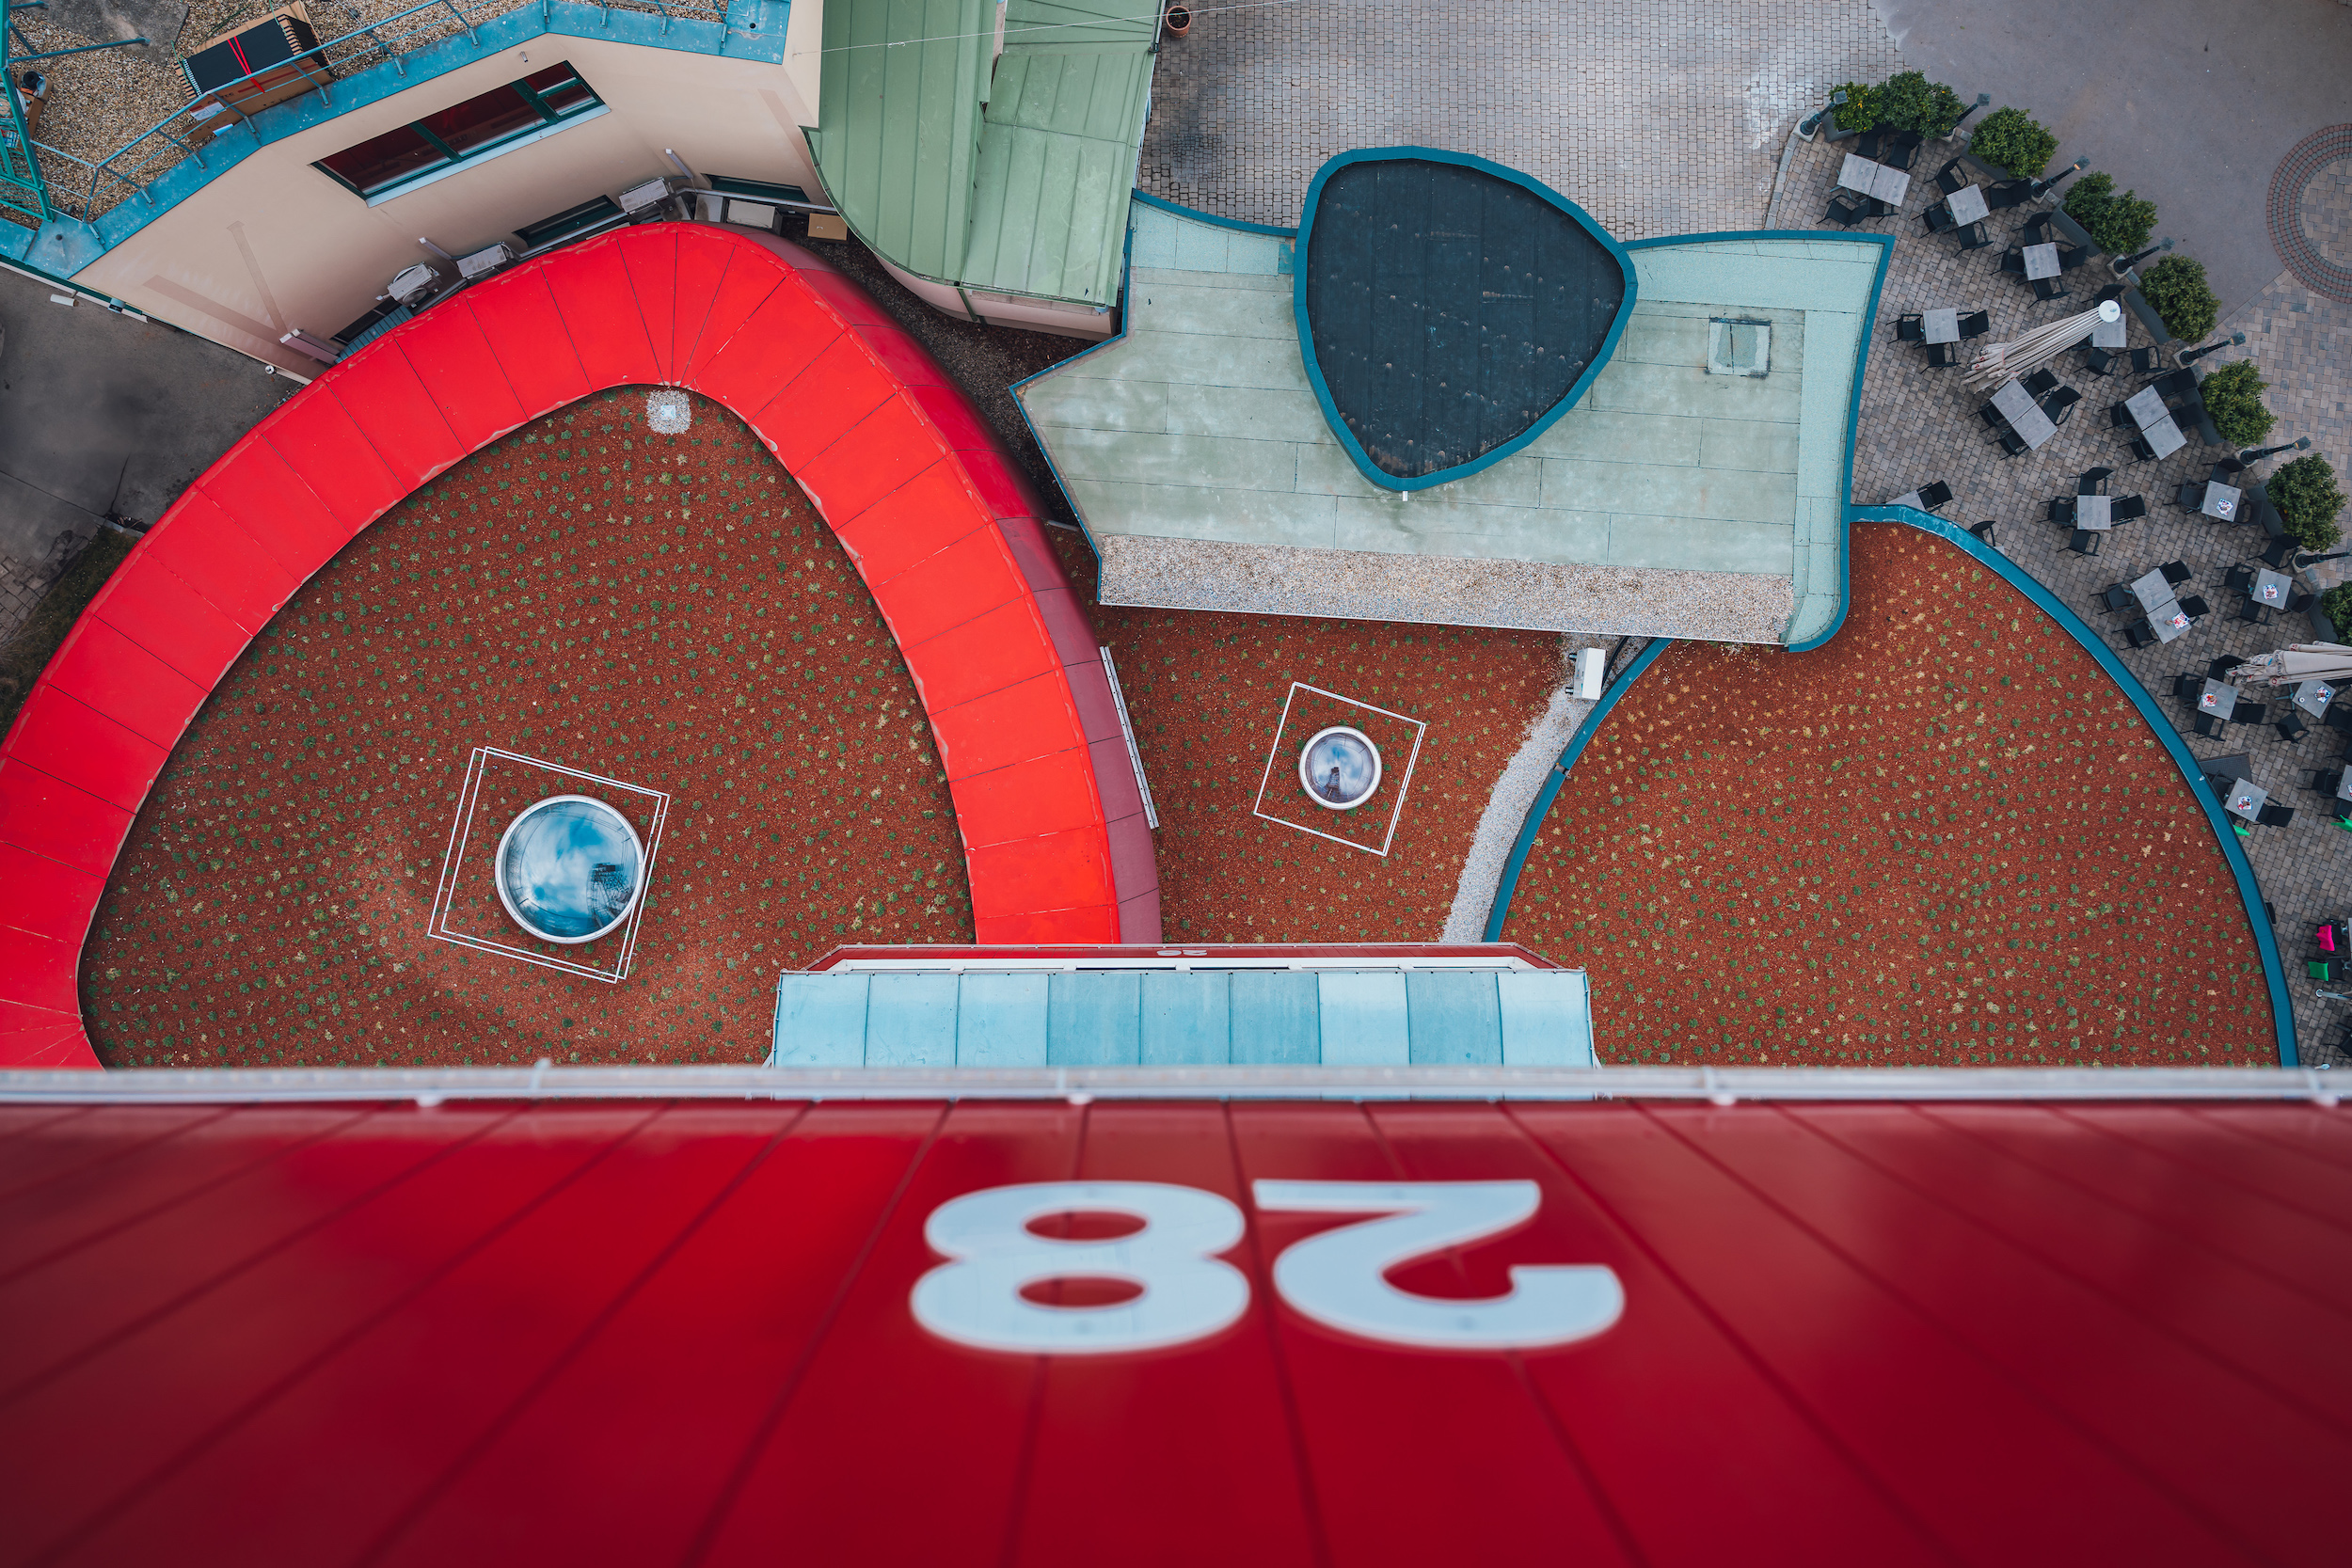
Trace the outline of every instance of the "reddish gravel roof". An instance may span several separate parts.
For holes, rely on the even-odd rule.
[[[1562,788],[1521,880],[1503,935],[1592,972],[1597,1046],[1619,1061],[1922,1064],[2263,1064],[2276,1059],[2261,957],[2226,863],[2181,773],[2094,660],[2019,594],[1948,544],[1896,524],[1854,528],[1852,610],[1844,631],[1819,651],[1798,655],[1684,644],[1669,649],[1619,703]]]

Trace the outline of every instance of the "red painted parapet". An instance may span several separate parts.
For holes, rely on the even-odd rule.
[[[858,566],[914,678],[947,773],[966,853],[977,936],[983,942],[1157,941],[1159,907],[1150,837],[1092,631],[1044,537],[1034,492],[946,372],[850,280],[796,245],[717,227],[657,223],[559,251],[458,295],[330,369],[244,436],[167,512],[89,607],[37,685],[0,750],[0,854],[13,895],[0,911],[0,1067],[97,1066],[77,1010],[75,965],[109,869],[171,747],[251,638],[347,541],[421,484],[491,441],[592,392],[633,383],[678,386],[707,395],[742,418],[810,495]]]

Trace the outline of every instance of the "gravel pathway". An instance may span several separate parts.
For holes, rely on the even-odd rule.
[[[1509,853],[1544,783],[1565,746],[1596,704],[1572,697],[1572,663],[1577,648],[1593,645],[1590,639],[1568,638],[1562,642],[1563,680],[1549,695],[1544,710],[1530,721],[1524,741],[1507,763],[1483,811],[1467,854],[1440,940],[1449,942],[1481,942]]]

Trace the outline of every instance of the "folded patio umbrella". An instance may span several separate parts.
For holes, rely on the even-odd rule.
[[[2031,329],[2013,341],[1989,344],[1969,365],[1964,377],[1972,390],[1985,391],[2007,380],[2030,373],[2070,348],[2087,340],[2101,322],[2120,319],[2121,308],[2115,301],[2106,301],[2087,311]]]
[[[2238,667],[2232,676],[2233,681],[2282,686],[2308,680],[2319,680],[2334,684],[2352,682],[2352,646],[2331,643],[2298,644],[2257,657]]]

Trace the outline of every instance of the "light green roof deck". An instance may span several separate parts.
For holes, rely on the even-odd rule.
[[[1106,306],[1116,300],[1129,203],[1150,90],[1157,20],[1119,0],[1012,0],[1006,10],[1003,55],[991,61],[997,13],[992,0],[835,0],[826,8],[819,126],[813,140],[819,174],[847,222],[881,257],[921,277],[1009,294]]]
[[[1848,406],[1881,247],[1831,239],[1707,241],[1633,250],[1639,297],[1615,353],[1578,405],[1521,451],[1461,481],[1408,495],[1368,483],[1334,439],[1311,392],[1297,345],[1288,245],[1136,203],[1125,337],[1026,383],[1018,394],[1103,556],[1102,598],[1111,602],[1764,641],[1800,641],[1829,626],[1838,599]],[[1771,374],[1758,380],[1706,373],[1709,318],[1724,314],[1772,322]]]

